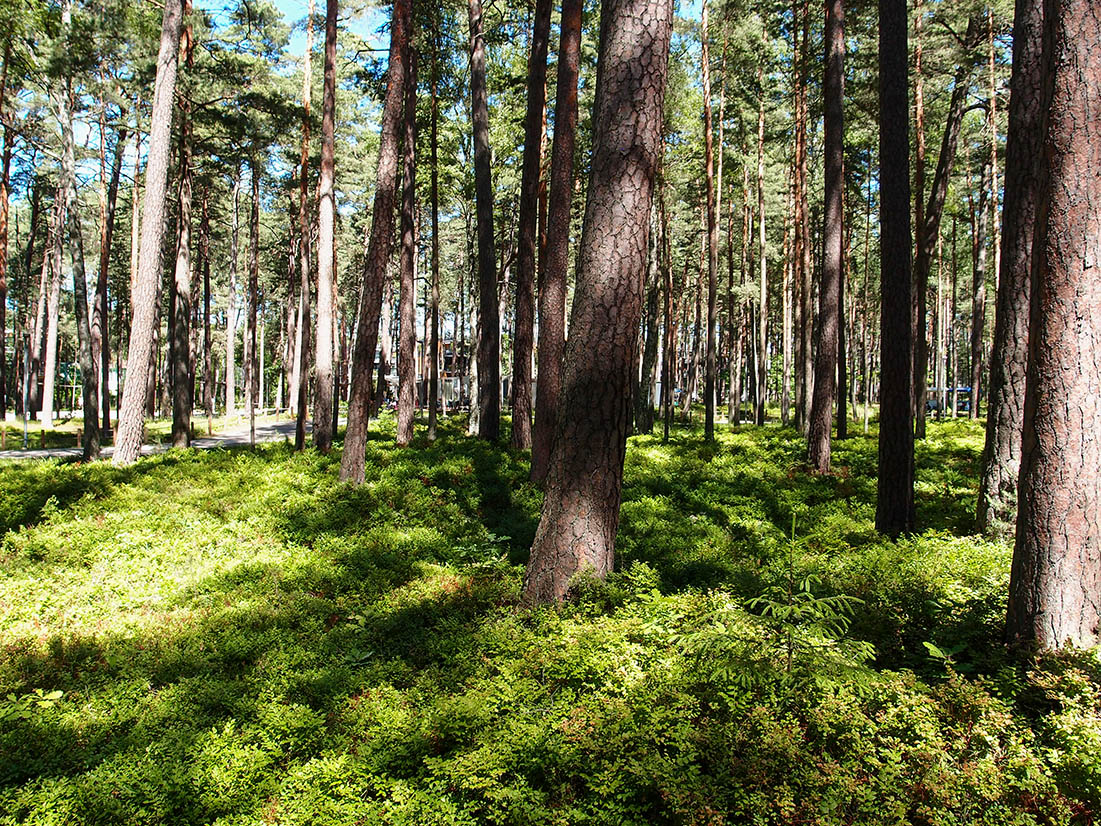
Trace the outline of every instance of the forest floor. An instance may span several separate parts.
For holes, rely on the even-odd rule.
[[[700,430],[680,428],[668,445],[653,437],[633,437],[628,450],[616,572],[606,582],[580,581],[576,600],[559,609],[522,610],[517,600],[542,493],[528,482],[528,458],[466,437],[453,419],[437,442],[395,447],[389,418],[368,442],[367,483],[356,489],[337,482],[338,455],[294,454],[283,442],[250,449],[170,451],[127,468],[47,462],[0,462],[0,824],[838,824],[1096,823],[1101,816],[1101,663],[1095,653],[1066,652],[1023,666],[1009,662],[1000,641],[1012,549],[971,536],[982,423],[934,421],[918,450],[917,491],[921,535],[892,544],[873,529],[876,462],[874,432],[836,445],[832,476],[808,474],[800,438],[780,427],[722,429],[718,445],[703,445]]]

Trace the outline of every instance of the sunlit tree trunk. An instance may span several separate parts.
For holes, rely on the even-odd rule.
[[[703,0],[701,33],[705,160],[707,260],[707,298],[705,376],[705,441],[714,441],[717,367],[717,329],[718,315],[717,292],[719,244],[715,178],[709,54],[708,9],[707,0]]]
[[[334,313],[333,293],[335,236],[334,144],[335,96],[335,72],[338,0],[327,0],[326,9],[320,177],[319,190],[319,216],[317,286],[316,377],[313,440],[319,450],[326,453],[331,449],[334,429],[333,321]]]
[[[417,63],[416,46],[409,47],[409,59],[404,79],[405,93],[401,219],[401,240],[399,274],[398,404],[396,441],[399,446],[409,445],[413,438],[415,405],[416,401],[416,365],[415,361],[416,333],[415,285],[416,231],[415,201],[416,197],[415,175]]]

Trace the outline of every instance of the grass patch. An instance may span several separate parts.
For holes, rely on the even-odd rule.
[[[875,442],[860,435],[836,446],[834,476],[809,476],[795,434],[777,427],[722,430],[718,446],[703,446],[698,431],[681,428],[667,446],[652,437],[633,437],[628,451],[617,571],[605,582],[583,582],[578,601],[559,610],[520,611],[517,601],[542,494],[527,481],[527,459],[464,437],[456,422],[445,423],[440,441],[396,448],[390,421],[369,439],[365,485],[355,489],[336,482],[337,458],[270,445],[253,451],[172,451],[124,469],[47,462],[0,464],[0,699],[0,823],[253,824],[1090,823],[1101,813],[1101,667],[1093,654],[1061,655],[1022,671],[1006,663],[999,644],[1011,549],[970,536],[981,425],[935,422],[917,455],[920,535],[897,544],[874,533]]]

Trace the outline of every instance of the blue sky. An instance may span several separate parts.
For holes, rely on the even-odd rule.
[[[364,37],[374,37],[379,27],[385,20],[385,14],[375,6],[369,6],[366,12],[349,18],[342,9],[341,27],[351,30]],[[308,8],[308,0],[272,0],[287,23],[293,25],[305,18]],[[226,16],[227,10],[236,5],[235,0],[195,0],[195,4],[209,13],[217,20],[219,16]],[[293,33],[287,53],[292,56],[301,56],[305,49],[305,33],[300,29]],[[317,14],[324,14],[325,0],[315,0]],[[321,34],[315,30],[315,43]]]

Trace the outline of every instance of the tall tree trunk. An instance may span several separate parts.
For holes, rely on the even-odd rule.
[[[327,0],[326,9],[320,179],[319,186],[319,211],[317,301],[316,369],[314,423],[313,440],[318,449],[325,453],[329,452],[332,445],[334,426],[333,322],[334,310],[333,294],[335,242],[334,139],[335,104],[335,72],[338,0]]]
[[[74,200],[69,204],[68,215],[69,245],[72,263],[75,317],[78,341],[82,389],[83,419],[83,446],[82,457],[84,461],[92,461],[99,458],[100,442],[98,406],[99,385],[93,357],[91,333],[88,314],[88,300],[84,256],[78,204]],[[68,132],[69,138],[64,140],[66,153],[72,154],[71,126],[67,125],[62,129]]]
[[[797,198],[798,204],[796,233],[798,244],[796,257],[797,323],[799,342],[796,371],[800,374],[801,402],[797,400],[797,428],[804,434],[808,434],[813,388],[813,342],[814,320],[808,173],[808,147],[807,124],[809,119],[807,97],[807,88],[809,76],[810,9],[809,0],[802,0],[799,18],[802,29],[799,48],[800,58],[800,80],[797,86],[796,138],[797,146]]]
[[[228,298],[226,317],[226,341],[225,414],[227,418],[235,415],[236,401],[236,367],[237,295],[237,271],[239,255],[239,203],[241,183],[239,169],[235,171],[232,192],[232,212],[230,242]]]
[[[393,284],[391,278],[384,279],[378,347],[379,354],[378,375],[375,391],[371,401],[370,410],[371,417],[377,417],[388,393],[388,379],[391,369],[393,306]]]
[[[971,332],[970,343],[971,373],[971,398],[969,418],[977,419],[979,414],[980,398],[983,393],[982,383],[983,377],[983,337],[985,326],[985,308],[988,249],[987,243],[990,214],[988,208],[988,194],[991,184],[990,165],[988,161],[983,164],[980,183],[980,194],[975,226],[973,267]]]
[[[1090,647],[1101,644],[1101,474],[1101,441],[1096,436],[1101,427],[1101,281],[1096,274],[1097,240],[1101,233],[1101,180],[1083,171],[1101,169],[1101,50],[1101,16],[1090,0],[1056,0],[1045,4],[1044,96],[1049,105],[1045,125],[1044,170],[1034,243],[1029,351],[1019,485],[1020,503],[1011,576],[1007,634],[1011,644],[1028,652],[1070,645]]]
[[[568,260],[570,213],[573,193],[573,161],[578,109],[577,85],[579,72],[582,0],[562,0],[560,39],[557,64],[555,127],[552,146],[545,268],[540,273],[538,304],[539,330],[535,422],[533,433],[531,475],[532,481],[541,482],[545,479],[556,426],[565,339],[564,323]]]
[[[639,373],[639,380],[634,399],[634,418],[635,432],[641,434],[651,434],[654,426],[654,410],[652,400],[652,378],[658,354],[660,277],[659,257],[660,253],[660,235],[657,225],[657,214],[651,216],[648,246],[648,265],[645,286],[645,299],[643,323],[644,336],[642,341],[643,349]]]
[[[705,377],[705,441],[714,441],[717,368],[717,330],[718,316],[717,293],[719,246],[715,176],[709,56],[708,7],[707,0],[703,0],[701,33],[704,118],[706,198],[706,224],[708,255],[707,264],[708,281],[707,298]]]
[[[439,314],[440,292],[439,196],[438,175],[438,107],[439,49],[438,45],[433,48],[432,59],[430,143],[430,188],[432,235],[431,264],[431,302],[430,306],[431,324],[430,339],[428,343],[429,359],[429,384],[427,396],[428,408],[428,439],[433,442],[437,436],[437,400],[440,394],[439,387],[440,345],[440,319]],[[434,34],[438,35],[438,27]]]
[[[794,256],[790,254],[794,245],[789,226],[789,220],[792,216],[793,210],[792,190],[789,189],[784,220],[783,251],[782,259],[783,275],[781,288],[782,312],[782,366],[781,389],[781,422],[784,427],[791,425],[791,398],[793,355],[793,343],[794,268]]]
[[[95,305],[91,324],[92,350],[96,360],[101,390],[102,426],[104,436],[110,433],[110,402],[109,369],[110,365],[108,279],[111,247],[113,243],[117,198],[126,146],[127,131],[125,127],[120,128],[116,136],[115,150],[109,181],[105,187],[102,181],[106,174],[106,127],[104,114],[101,109],[100,121],[101,201],[100,252],[96,285]]]
[[[824,97],[825,113],[825,205],[823,231],[823,265],[820,289],[819,315],[821,327],[815,365],[814,387],[808,441],[808,461],[817,473],[827,473],[830,469],[831,451],[831,430],[835,397],[837,393],[838,347],[842,316],[843,242],[844,235],[843,196],[844,131],[843,123],[844,69],[844,10],[842,0],[826,0]]]
[[[214,394],[212,370],[211,301],[209,195],[208,187],[204,184],[201,202],[200,247],[200,259],[203,287],[203,400],[207,421],[207,434],[212,435],[214,410]]]
[[[876,527],[879,532],[895,537],[913,528],[913,472],[912,379],[910,275],[911,261],[909,151],[907,13],[905,0],[879,0],[880,117],[879,130],[880,188],[880,251],[882,287],[881,334],[880,429],[878,460]]]
[[[53,227],[44,261],[48,260],[49,273],[45,309],[45,341],[43,363],[43,377],[40,420],[44,429],[52,428],[54,417],[60,299],[60,293],[64,227],[68,197],[63,186],[59,182],[53,215]],[[62,172],[62,180],[71,180],[73,175]]]
[[[348,404],[348,420],[341,463],[340,479],[358,484],[363,481],[367,430],[374,373],[374,357],[378,338],[383,286],[391,253],[397,185],[398,151],[405,87],[405,75],[408,69],[412,16],[410,0],[395,0],[392,16],[387,83],[380,132],[379,158],[376,181],[371,229],[353,360],[352,378]]]
[[[135,280],[132,300],[133,314],[127,363],[127,381],[125,386],[113,461],[118,465],[130,464],[139,457],[144,433],[144,403],[148,378],[154,365],[152,348],[153,328],[160,285],[161,259],[173,100],[177,67],[177,56],[182,24],[182,0],[165,0],[150,132],[150,143],[146,171],[146,188],[143,212],[138,274]]]
[[[478,387],[479,437],[492,442],[499,438],[500,420],[500,334],[494,246],[493,201],[486,79],[486,61],[481,0],[468,0],[470,50],[471,116],[474,146],[475,188],[479,285]]]
[[[308,210],[310,126],[312,77],[311,64],[313,45],[313,20],[315,12],[315,0],[309,0],[306,30],[306,47],[303,59],[303,109],[299,171],[298,226],[300,234],[299,249],[299,301],[292,386],[291,391],[295,398],[296,414],[295,451],[304,450],[306,439],[306,420],[308,405],[311,304],[310,298],[312,285],[311,274],[312,257],[311,240],[311,227]]]
[[[408,52],[409,58],[404,80],[405,94],[401,220],[401,239],[399,277],[398,405],[396,441],[399,446],[409,445],[413,439],[416,393],[416,367],[415,358],[416,340],[415,277],[414,267],[416,254],[416,189],[415,185],[417,68],[416,45],[411,45]]]
[[[528,604],[563,600],[576,573],[589,569],[600,577],[611,571],[621,495],[623,466],[630,406],[629,387],[639,322],[653,184],[661,156],[660,136],[672,14],[671,0],[608,0],[603,4],[594,123],[592,170],[580,254],[577,291],[566,354],[564,390],[548,478],[547,492],[525,579],[523,599]]]
[[[515,323],[513,346],[511,446],[519,451],[532,448],[532,355],[535,322],[534,293],[537,271],[537,230],[542,143],[542,130],[546,93],[547,58],[552,6],[551,0],[536,0],[528,68],[524,147],[518,221],[518,248]]]
[[[178,158],[179,193],[178,198],[178,233],[170,321],[172,333],[172,443],[174,447],[187,448],[190,444],[190,425],[193,397],[190,379],[191,347],[191,269],[192,175],[190,104],[185,93],[179,100],[180,123]],[[189,23],[184,29],[181,39],[181,60],[187,72],[192,66],[192,31]],[[191,0],[184,0],[184,15],[191,11]]]
[[[254,157],[251,163],[251,203],[249,225],[249,246],[248,279],[246,293],[246,331],[244,347],[245,391],[246,408],[249,421],[250,445],[255,445],[255,420],[258,382],[257,369],[258,354],[257,335],[259,300],[258,278],[259,272],[259,217],[260,195],[260,166]]]
[[[665,197],[664,160],[664,136],[661,143],[662,156],[659,162],[657,188],[659,223],[661,231],[661,245],[660,249],[664,306],[663,310],[664,328],[662,376],[663,443],[668,443],[672,420],[676,371],[676,314],[673,293],[671,245],[669,234],[669,223]]]
[[[987,412],[986,436],[976,522],[982,532],[1007,540],[1012,534],[1015,521],[1026,371],[1032,246],[1043,158],[1042,35],[1044,10],[1041,0],[1017,0],[1014,21],[1014,49],[1009,112],[1000,268]]]
[[[764,80],[763,69],[758,71],[758,82],[760,98],[758,116],[757,187],[757,217],[759,237],[759,309],[757,329],[756,424],[763,427],[765,420],[765,410],[767,390],[768,360],[767,335],[768,327],[768,292],[766,231],[764,205],[764,145],[765,129],[763,84]]]
[[[0,172],[0,428],[6,419],[7,405],[7,358],[6,351],[7,321],[6,316],[8,292],[7,280],[8,258],[9,192],[9,177],[14,135],[9,123],[9,117],[5,108],[6,98],[8,68],[10,56],[11,40],[9,36],[5,45],[2,70],[0,70],[0,123],[4,124],[3,148]],[[13,349],[18,351],[17,337],[13,334]],[[31,267],[27,266],[28,280]]]

